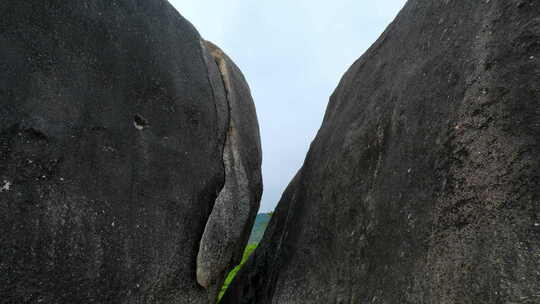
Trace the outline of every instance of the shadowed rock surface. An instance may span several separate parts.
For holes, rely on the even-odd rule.
[[[540,3],[534,0],[449,1],[410,0],[382,36],[346,73],[331,98],[323,123],[302,167],[283,195],[261,244],[230,286],[223,300],[226,304],[251,303],[369,303],[378,304],[427,303],[486,303],[540,303],[540,29]]]
[[[205,238],[206,250],[226,251],[231,257],[220,268],[225,268],[239,256],[258,207],[261,189],[259,135],[254,106],[246,83],[236,67],[231,72],[233,97],[211,52],[192,25],[181,17],[168,2],[160,0],[132,1],[6,1],[0,4],[0,303],[204,303],[213,302],[213,282],[202,288],[197,282],[197,256],[205,228],[214,226],[211,214],[221,214],[233,232],[227,240]],[[224,192],[243,197],[241,201],[231,201]],[[221,272],[213,276],[217,282],[221,280]]]

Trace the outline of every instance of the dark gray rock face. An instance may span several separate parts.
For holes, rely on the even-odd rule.
[[[6,0],[0,6],[0,303],[213,303],[212,293],[229,264],[234,263],[248,237],[246,232],[254,219],[262,189],[260,177],[261,152],[255,110],[247,85],[236,66],[229,73],[233,84],[228,84],[209,49],[194,28],[164,0],[128,1],[24,1]],[[224,270],[212,276],[213,281],[203,287],[197,281],[198,261],[201,239],[214,224],[213,214],[221,214],[231,233],[226,240],[205,236],[205,251],[227,252],[230,259],[219,264]]]
[[[490,303],[540,303],[540,3],[536,0],[447,1],[410,0],[378,41],[349,69],[331,98],[323,124],[300,171],[284,193],[261,244],[225,295],[224,303],[376,303],[380,304],[425,303]]]

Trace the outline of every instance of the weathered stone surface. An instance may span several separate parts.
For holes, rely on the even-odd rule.
[[[200,242],[212,213],[223,214],[231,230],[244,231],[253,219],[261,189],[260,174],[260,149],[255,112],[247,87],[237,68],[232,73],[239,96],[231,101],[218,65],[195,29],[164,0],[131,1],[24,1],[6,0],[0,6],[0,303],[207,303],[212,292],[197,284],[197,258]],[[216,200],[229,180],[230,170],[249,173],[241,177],[241,194],[250,196],[241,201]],[[227,245],[217,239],[207,240],[208,248],[229,252],[233,257],[242,253],[235,251],[248,237],[241,233],[229,236]],[[230,123],[240,130],[232,139]],[[231,151],[235,153],[234,162],[227,164]],[[230,211],[227,203],[234,204],[236,209]]]
[[[210,289],[210,301],[215,299],[229,270],[235,266],[241,261],[243,250],[247,242],[258,210],[262,193],[261,156],[260,140],[254,106],[249,88],[240,70],[226,54],[212,43],[206,41],[206,45],[219,68],[225,88],[230,111],[230,121],[223,156],[226,178],[225,184],[218,196],[202,237],[197,258],[197,279],[200,285]]]
[[[535,0],[445,1],[410,0],[378,41],[346,73],[330,101],[324,121],[301,169],[284,194],[261,244],[225,295],[224,303],[384,303],[388,304],[417,303],[490,303],[540,303],[540,3]]]

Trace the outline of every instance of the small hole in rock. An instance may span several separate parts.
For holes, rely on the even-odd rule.
[[[145,129],[149,124],[147,120],[138,114],[137,113],[134,117],[134,125],[136,129],[141,130]]]

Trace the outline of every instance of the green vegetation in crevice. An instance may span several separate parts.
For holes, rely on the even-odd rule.
[[[263,213],[257,214],[254,225],[252,229],[248,244],[245,249],[243,254],[242,261],[232,270],[228,274],[219,293],[217,302],[219,303],[222,297],[230,284],[238,272],[253,252],[257,247],[264,234],[265,231],[274,212],[272,211],[268,213]]]
[[[245,249],[243,255],[241,263],[234,268],[234,269],[230,271],[226,278],[218,296],[218,304],[229,285],[232,281],[237,273],[252,253],[257,247],[259,243],[255,243],[253,244],[248,244]]]

